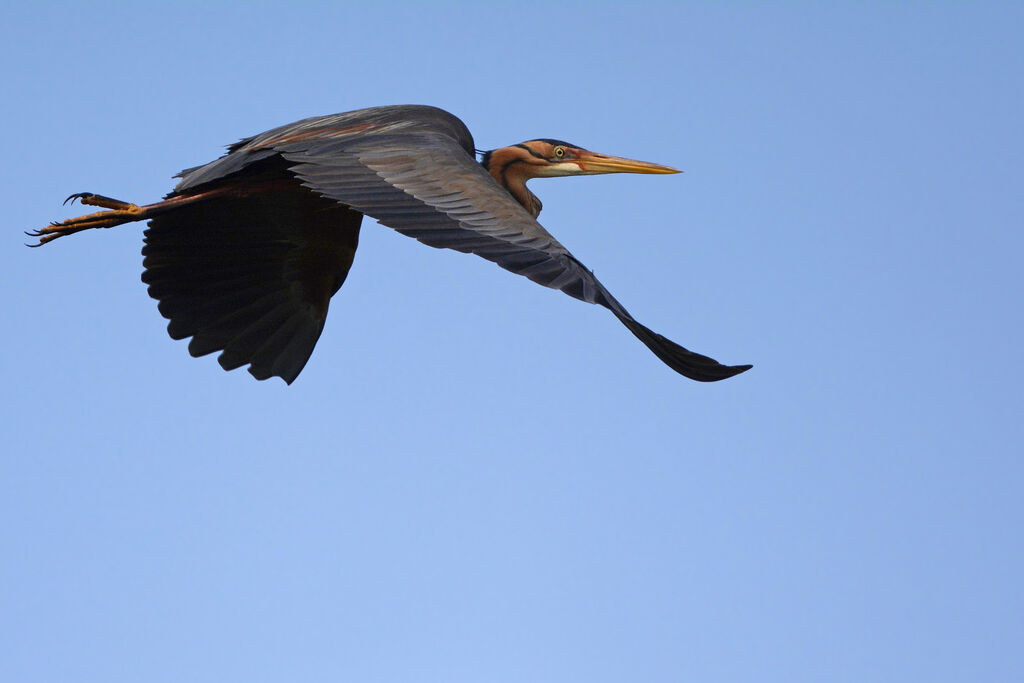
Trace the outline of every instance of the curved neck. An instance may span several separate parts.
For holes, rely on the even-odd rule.
[[[535,218],[540,214],[542,207],[542,203],[526,186],[526,182],[536,175],[532,167],[536,163],[534,157],[521,146],[514,146],[497,149],[486,153],[481,163],[491,176],[503,187]]]

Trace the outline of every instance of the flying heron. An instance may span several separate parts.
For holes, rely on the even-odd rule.
[[[37,246],[80,231],[149,219],[144,236],[142,279],[168,323],[171,338],[191,338],[188,349],[194,357],[220,351],[219,362],[226,371],[248,364],[250,374],[261,380],[277,375],[290,385],[305,366],[323,329],[330,299],[342,285],[352,265],[363,214],[428,245],[476,254],[506,269],[581,300],[606,307],[661,360],[678,373],[698,381],[719,381],[749,369],[750,365],[727,366],[678,345],[637,322],[584,265],[536,221],[543,204],[525,185],[531,178],[612,173],[677,174],[667,166],[604,155],[559,140],[536,139],[486,152],[478,164],[473,138],[462,120],[436,107],[406,105],[377,107],[303,120],[236,142],[221,159],[180,172],[181,181],[162,201],[142,206],[91,193],[77,193],[67,199],[107,210],[57,222],[29,234],[40,239]]]

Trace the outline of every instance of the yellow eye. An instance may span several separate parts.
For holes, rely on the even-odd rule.
[[[558,146],[554,148],[554,153],[555,157],[560,158],[564,157],[565,151],[563,147],[559,146]]]

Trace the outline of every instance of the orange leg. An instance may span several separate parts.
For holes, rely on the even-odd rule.
[[[143,207],[91,193],[76,193],[67,198],[64,203],[78,199],[84,204],[103,207],[111,210],[97,212],[53,223],[39,230],[25,233],[29,236],[39,238],[38,244],[28,246],[37,247],[63,236],[94,228],[106,228],[143,219],[149,214]]]
[[[228,185],[190,194],[174,196],[156,203],[142,206],[91,193],[77,193],[70,196],[65,200],[65,204],[79,199],[84,205],[98,206],[109,210],[93,213],[52,223],[48,226],[25,234],[39,239],[37,244],[28,246],[37,247],[61,237],[94,228],[108,228],[123,224],[147,219],[183,206],[223,196],[247,196],[270,190],[291,186],[287,180],[272,180],[260,182]]]

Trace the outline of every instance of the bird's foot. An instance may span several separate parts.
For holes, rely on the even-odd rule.
[[[38,243],[30,246],[35,247],[41,246],[60,237],[95,228],[109,228],[125,223],[140,220],[145,216],[144,209],[134,204],[91,193],[77,193],[68,197],[64,203],[80,200],[82,204],[102,207],[109,210],[97,212],[53,223],[39,230],[25,233],[31,237],[38,238]]]

